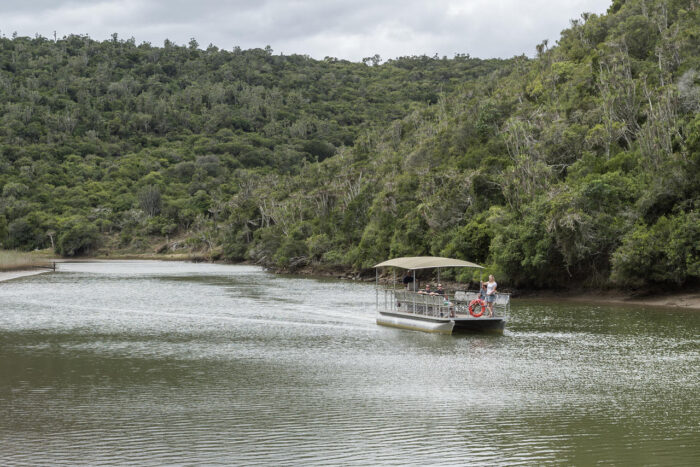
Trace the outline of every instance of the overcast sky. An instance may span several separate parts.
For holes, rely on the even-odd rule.
[[[14,31],[23,36],[41,35],[47,37],[84,33],[97,40],[106,40],[114,31],[123,39],[134,37],[137,43],[148,42],[160,47],[166,38],[178,44],[185,44],[194,37],[203,49],[210,43],[227,50],[239,45],[243,49],[271,46],[275,54],[306,54],[318,59],[328,56],[357,61],[377,53],[384,59],[408,55],[446,55],[450,57],[457,53],[483,58],[506,57],[523,54],[532,56],[536,45],[544,39],[554,43],[571,19],[579,17],[582,12],[604,13],[612,0],[291,0],[186,0],[0,0],[0,34],[10,37]]]

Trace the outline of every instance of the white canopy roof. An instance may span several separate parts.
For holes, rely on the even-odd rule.
[[[378,264],[374,266],[375,268],[382,267],[387,267],[391,266],[409,270],[433,268],[456,267],[484,268],[482,266],[466,261],[455,259],[440,257],[420,256],[418,257],[404,257],[392,259]]]

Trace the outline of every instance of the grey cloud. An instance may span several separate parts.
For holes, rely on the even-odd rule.
[[[96,40],[105,40],[113,33],[158,45],[166,38],[183,45],[193,36],[204,47],[210,43],[226,50],[237,44],[243,48],[271,46],[277,52],[306,54],[316,58],[332,56],[354,60],[377,53],[386,58],[404,55],[468,53],[480,57],[507,57],[524,53],[531,55],[536,44],[546,37],[553,43],[571,19],[585,11],[604,12],[611,0],[574,0],[555,2],[548,0],[431,0],[359,0],[352,2],[337,0],[184,1],[150,0],[36,0],[22,2],[0,3],[0,29],[6,36],[16,30],[21,35],[39,34],[50,37],[55,29],[60,37],[71,33],[88,34]]]

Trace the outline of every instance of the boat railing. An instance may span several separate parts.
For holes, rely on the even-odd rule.
[[[405,290],[385,289],[385,309],[392,311],[396,311],[434,317],[448,317],[453,312],[451,303],[445,300],[444,296],[436,295],[421,294],[414,292]]]
[[[455,317],[480,319],[471,315],[468,308],[470,303],[479,296],[477,292],[455,292],[452,298],[447,299],[440,295],[434,295],[422,294],[408,290],[384,289],[384,310],[403,312],[433,317]],[[510,310],[510,294],[497,293],[493,310],[495,318],[508,318]]]
[[[493,309],[494,313],[494,317],[504,318],[508,318],[510,314],[510,300],[511,298],[509,293],[496,293],[496,295]],[[456,291],[454,295],[456,304],[458,303],[459,313],[469,313],[468,308],[470,303],[479,298],[479,292],[475,291]]]

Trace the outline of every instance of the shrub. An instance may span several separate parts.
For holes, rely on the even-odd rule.
[[[14,249],[17,248],[30,249],[34,242],[34,234],[32,226],[24,216],[23,218],[16,219],[9,223],[7,227],[7,247]]]
[[[323,234],[314,235],[306,239],[306,244],[309,253],[311,257],[315,260],[320,260],[321,258],[333,245],[331,239],[325,233]]]
[[[639,224],[623,238],[622,244],[614,253],[612,259],[612,280],[622,285],[637,287],[647,286],[654,283],[682,285],[688,280],[700,278],[700,217],[695,211],[669,217],[663,216],[652,226]]]
[[[98,246],[98,230],[96,226],[83,218],[75,218],[69,221],[67,225],[58,236],[58,240],[56,246],[56,252],[63,256],[77,256],[89,253]]]
[[[156,216],[160,213],[162,204],[161,196],[159,188],[153,185],[149,185],[142,188],[139,192],[138,196],[139,204],[142,210],[151,217]]]

